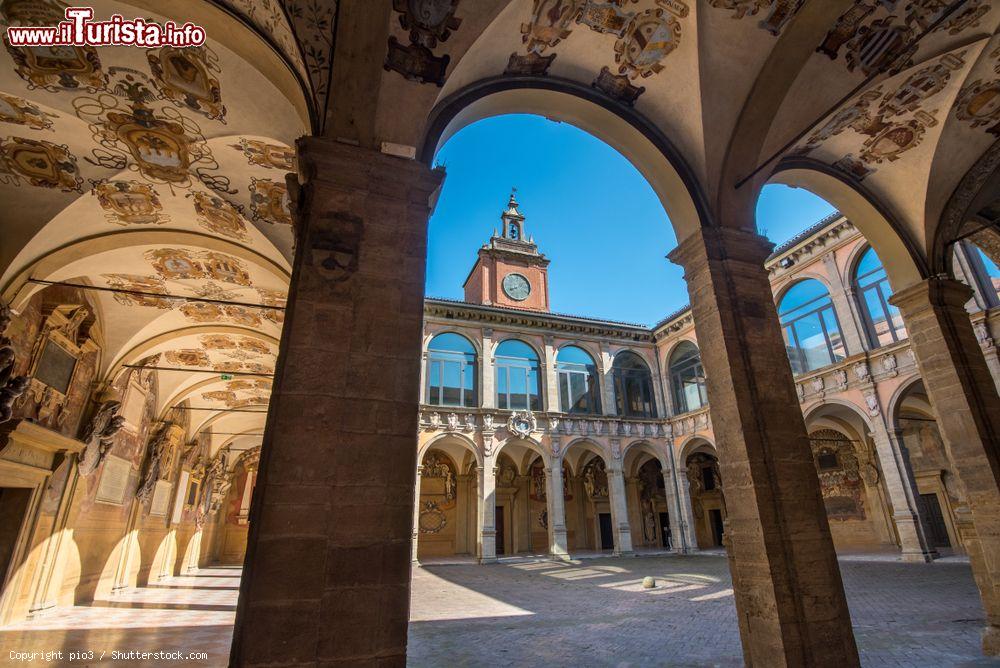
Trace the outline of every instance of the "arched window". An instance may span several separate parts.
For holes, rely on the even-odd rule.
[[[644,361],[635,353],[625,351],[616,355],[613,367],[613,376],[615,393],[618,415],[626,417],[639,417],[643,418],[656,417],[656,412],[650,371]]]
[[[599,384],[596,366],[590,355],[577,346],[566,346],[559,351],[556,360],[560,401],[560,410],[565,413],[576,414],[600,414]]]
[[[899,310],[888,301],[893,294],[883,266],[873,248],[869,247],[862,256],[855,269],[854,280],[857,295],[866,324],[870,345],[876,348],[893,343],[906,338],[907,334]]]
[[[474,407],[478,406],[476,392],[476,352],[471,342],[463,336],[453,333],[442,333],[433,338],[428,347],[427,376],[427,402],[432,405],[447,406]]]
[[[500,343],[496,350],[496,378],[497,408],[515,410],[541,410],[538,356],[530,346],[520,340],[508,340]]]
[[[792,371],[796,375],[817,369],[844,359],[847,354],[829,293],[822,283],[814,279],[805,279],[792,286],[781,300],[778,311]]]
[[[698,348],[695,344],[685,341],[677,346],[671,356],[669,363],[669,372],[675,410],[678,414],[698,409],[707,404],[707,397],[705,383],[705,377]]]

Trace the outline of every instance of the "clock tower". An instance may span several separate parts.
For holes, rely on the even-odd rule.
[[[479,250],[477,259],[464,284],[465,301],[471,303],[539,311],[549,311],[547,267],[550,261],[538,249],[533,239],[525,234],[524,224],[525,218],[519,211],[514,191],[512,192],[506,209],[501,215],[502,226],[499,235],[496,230],[488,242]]]

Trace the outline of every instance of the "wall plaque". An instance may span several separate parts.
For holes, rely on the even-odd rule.
[[[38,381],[65,395],[68,391],[77,360],[75,356],[51,339],[47,339],[45,343],[34,372],[34,378]]]
[[[96,501],[111,504],[119,505],[123,504],[131,472],[131,464],[128,460],[112,455],[108,455],[104,463],[96,495]]]
[[[156,482],[152,498],[149,515],[154,516],[158,516],[165,517],[168,510],[172,485],[168,481],[160,480]]]
[[[137,383],[130,383],[126,392],[121,411],[121,415],[125,418],[126,423],[131,427],[133,431],[138,431],[142,419],[146,401],[146,393]]]
[[[174,505],[171,518],[171,524],[177,524],[181,521],[185,498],[185,492],[187,488],[190,477],[190,472],[186,471],[181,471],[177,487],[178,491],[175,497]]]

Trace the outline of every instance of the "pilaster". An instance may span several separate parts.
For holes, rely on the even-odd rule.
[[[568,560],[569,558],[565,512],[565,505],[562,463],[560,459],[556,459],[545,469],[546,479],[546,492],[548,523],[549,546],[548,551],[550,558],[558,560]]]
[[[933,277],[896,293],[889,301],[900,309],[906,323],[917,364],[935,414],[948,457],[968,500],[970,523],[966,545],[987,618],[983,641],[984,652],[989,655],[1000,655],[1000,396],[964,306],[972,295],[972,290],[961,282],[944,277]]]

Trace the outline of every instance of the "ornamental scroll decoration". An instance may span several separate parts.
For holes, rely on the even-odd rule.
[[[514,411],[508,418],[506,426],[508,431],[513,435],[525,439],[530,438],[532,433],[537,430],[537,421],[534,415],[529,411]]]

